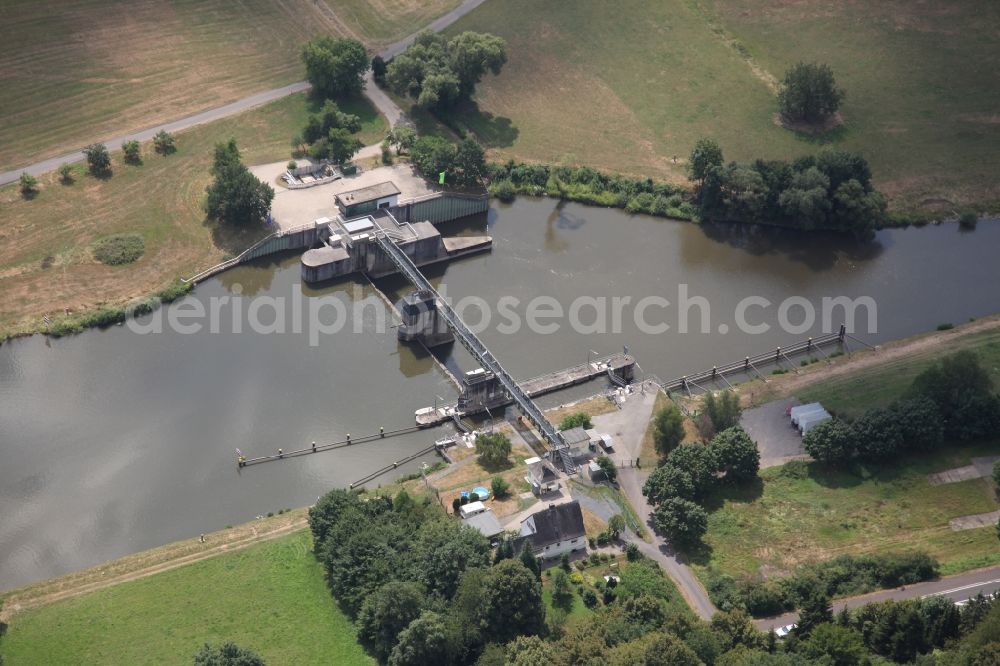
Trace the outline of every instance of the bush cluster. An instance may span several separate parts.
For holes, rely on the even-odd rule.
[[[503,163],[491,163],[488,168],[491,194],[502,201],[510,201],[518,194],[537,196],[546,195],[587,204],[624,209],[631,213],[640,213],[688,220],[693,219],[695,207],[685,199],[686,190],[672,184],[603,173],[589,167],[569,167],[509,162]]]
[[[903,452],[934,450],[948,440],[966,441],[989,437],[1000,428],[1000,398],[994,392],[991,378],[973,352],[962,351],[941,360],[916,377],[905,398],[893,403],[887,408],[872,408],[853,421],[834,419],[820,424],[809,431],[803,438],[804,449],[814,458],[827,464],[841,465],[853,462],[879,462],[891,460]]]
[[[117,234],[100,239],[94,243],[92,249],[94,257],[103,264],[116,266],[128,264],[137,260],[144,252],[144,241],[142,236],[138,234]]]
[[[938,575],[938,562],[926,553],[912,552],[853,556],[843,555],[827,561],[804,565],[789,576],[765,581],[757,580],[736,580],[729,576],[715,573],[710,576],[708,591],[714,603],[721,609],[741,608],[757,617],[771,616],[801,607],[815,593],[830,597],[853,596],[884,588],[890,588],[933,579]]]
[[[189,292],[193,288],[191,284],[176,280],[175,282],[152,296],[133,303],[128,306],[114,307],[104,307],[77,315],[71,315],[59,318],[48,328],[47,333],[55,338],[78,333],[88,328],[97,327],[105,327],[124,322],[130,312],[137,316],[150,313],[162,304],[171,302]]]

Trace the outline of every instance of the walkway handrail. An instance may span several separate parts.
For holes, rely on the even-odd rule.
[[[493,373],[532,423],[540,430],[543,436],[556,449],[565,447],[565,443],[561,436],[536,405],[473,332],[469,329],[451,307],[417,268],[412,261],[388,236],[383,230],[375,233],[375,239],[404,276],[412,283],[417,290],[429,292],[433,295],[438,311],[463,344],[479,361],[485,369]]]

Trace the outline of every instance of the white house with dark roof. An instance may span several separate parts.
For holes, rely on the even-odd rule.
[[[515,538],[513,543],[515,552],[520,552],[525,541],[529,542],[535,555],[545,559],[557,558],[565,553],[586,550],[587,541],[582,512],[578,500],[562,504],[550,505],[545,509],[535,513],[521,521],[519,536]]]
[[[525,479],[529,484],[536,495],[541,495],[549,492],[553,492],[559,488],[558,474],[549,462],[537,457],[533,457],[525,460],[527,471]]]

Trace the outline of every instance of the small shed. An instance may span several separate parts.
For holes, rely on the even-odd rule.
[[[591,440],[586,431],[581,427],[576,427],[561,432],[562,439],[572,451],[574,456],[585,455],[590,445]]]
[[[386,181],[366,187],[344,192],[334,195],[335,202],[342,216],[347,219],[370,213],[378,209],[397,205],[400,190],[392,181]]]
[[[595,461],[591,461],[588,466],[589,473],[591,480],[597,480],[602,478],[604,474],[602,469],[599,464]]]

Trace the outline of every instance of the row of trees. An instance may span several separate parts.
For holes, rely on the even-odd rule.
[[[402,54],[392,59],[386,66],[383,78],[390,88],[399,94],[413,98],[419,107],[434,111],[446,111],[471,98],[476,85],[488,71],[498,75],[507,59],[505,40],[489,33],[464,32],[450,39],[440,34],[426,31],[419,34],[412,45]]]
[[[227,142],[216,144],[213,165],[211,169],[214,180],[206,189],[205,211],[209,218],[236,225],[248,225],[261,223],[267,218],[275,192],[272,187],[256,178],[243,163],[234,138]]]
[[[755,479],[759,470],[760,458],[756,445],[741,427],[735,426],[718,433],[708,444],[682,443],[669,452],[662,464],[650,474],[641,491],[655,508],[653,519],[657,526],[671,541],[684,548],[695,547],[707,529],[707,512],[701,505],[713,490],[722,484],[740,484]]]
[[[712,139],[700,139],[694,147],[689,162],[689,177],[696,185],[701,215],[704,219],[766,223],[779,223],[803,229],[829,229],[853,233],[862,238],[870,237],[886,218],[886,199],[872,186],[870,166],[861,155],[840,151],[825,151],[816,156],[805,156],[790,163],[779,160],[757,160],[750,164],[724,163],[722,149]]]
[[[872,408],[853,421],[834,419],[820,424],[805,434],[803,441],[804,449],[814,458],[827,464],[842,465],[855,461],[870,462],[888,461],[907,451],[932,450],[942,445],[945,440],[968,441],[993,436],[1000,427],[1000,398],[995,394],[992,379],[973,352],[962,351],[939,360],[915,378],[905,398],[885,408]]]
[[[112,166],[111,157],[106,145],[101,143],[87,145],[82,151],[86,160],[89,173],[93,176],[102,179],[109,178],[112,174]],[[175,142],[173,136],[162,129],[153,138],[154,149],[156,153],[166,156],[176,151]],[[135,165],[142,165],[141,144],[136,140],[125,140],[122,145],[123,160],[126,164]],[[38,179],[26,172],[19,177],[19,190],[24,198],[31,199],[38,194]],[[57,171],[63,184],[68,186],[74,182],[74,171],[72,165],[66,163],[59,166]]]

